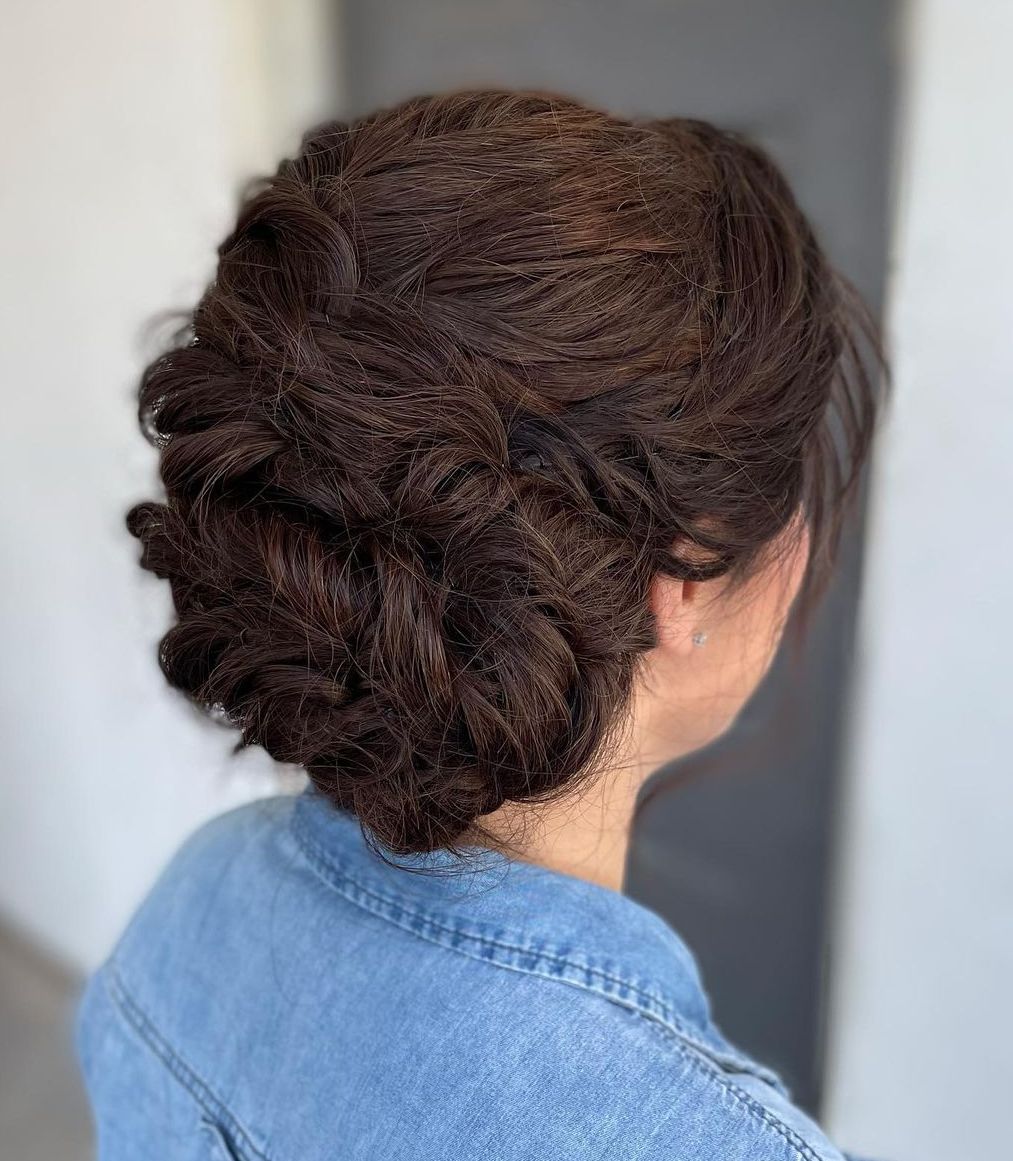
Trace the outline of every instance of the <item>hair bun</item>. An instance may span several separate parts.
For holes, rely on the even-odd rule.
[[[143,545],[142,564],[170,581],[177,618],[160,643],[160,663],[170,682],[283,762],[303,765],[317,786],[394,852],[453,845],[505,801],[544,800],[586,776],[628,703],[639,658],[655,641],[647,593],[658,570],[704,578],[744,564],[789,521],[807,484],[821,480],[821,427],[844,331],[823,258],[778,175],[755,151],[693,122],[634,124],[553,95],[491,91],[418,98],[350,125],[325,124],[307,135],[298,154],[249,191],[193,318],[192,337],[151,363],[140,385],[140,419],[160,449],[166,502],[137,504],[127,523]],[[673,555],[673,543],[693,543],[692,555]]]

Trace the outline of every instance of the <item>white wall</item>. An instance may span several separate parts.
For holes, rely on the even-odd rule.
[[[854,1149],[898,1161],[952,1161],[1013,1156],[1007,1115],[1013,1086],[1013,681],[1013,259],[1013,94],[1013,6],[1003,0],[920,0],[910,10],[903,184],[897,204],[897,246],[890,320],[896,381],[895,411],[879,453],[864,601],[860,698],[851,759],[852,791],[847,814],[831,1052],[830,1124],[837,1137]]]
[[[156,311],[192,304],[213,263],[213,248],[229,223],[239,179],[272,166],[319,108],[327,80],[318,0],[177,0],[169,7],[140,0],[39,0],[5,6],[0,66],[4,175],[0,196],[3,284],[0,302],[0,373],[4,403],[0,456],[0,911],[70,962],[86,968],[97,960],[171,848],[201,818],[268,787],[266,759],[230,758],[231,734],[209,725],[167,692],[152,657],[156,639],[170,618],[167,588],[141,572],[121,518],[130,502],[153,492],[153,456],[134,427],[132,395],[143,355],[142,330]]]

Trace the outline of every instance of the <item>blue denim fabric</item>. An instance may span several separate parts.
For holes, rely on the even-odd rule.
[[[95,1116],[101,1161],[255,1161],[478,1159],[493,1161],[612,1158],[633,1161],[840,1161],[841,1155],[789,1100],[778,1078],[731,1046],[714,1027],[692,955],[660,917],[619,893],[485,851],[462,874],[446,851],[388,865],[367,848],[355,822],[309,791],[250,804],[212,821],[187,840],[135,916],[107,961],[90,979],[77,1012],[77,1047]]]

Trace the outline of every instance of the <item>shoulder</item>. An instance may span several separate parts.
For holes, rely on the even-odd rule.
[[[289,794],[254,800],[212,818],[193,830],[180,844],[127,922],[106,960],[90,978],[78,1014],[78,1037],[96,1039],[95,1027],[117,1012],[149,1041],[148,1025],[168,1040],[186,1041],[208,1019],[229,980],[248,958],[248,948],[262,945],[279,890],[294,859],[288,824],[295,800]]]
[[[162,880],[198,873],[206,862],[230,861],[242,855],[253,856],[264,855],[273,845],[275,840],[286,832],[298,798],[292,794],[279,794],[253,800],[214,816],[195,828],[181,843],[167,864],[156,888]]]
[[[666,1068],[663,1086],[670,1103],[658,1119],[650,1145],[643,1155],[653,1161],[688,1161],[699,1158],[718,1158],[729,1161],[846,1161],[840,1151],[833,1145],[816,1122],[794,1105],[786,1094],[750,1072],[736,1072],[700,1056],[694,1048],[682,1044],[676,1051],[680,1059],[676,1069]]]
[[[765,1071],[673,1026],[636,1002],[634,989],[605,994],[578,953],[562,948],[517,948],[500,926],[437,925],[420,911],[326,882],[292,830],[293,799],[284,795],[235,809],[201,827],[184,843],[136,914],[92,988],[81,1050],[93,1060],[93,1076],[130,1046],[136,1075],[163,1092],[154,1071],[163,1070],[197,1115],[227,1126],[236,1143],[280,1161],[329,1157],[336,1139],[363,1141],[361,1156],[400,1156],[399,1141],[422,1142],[430,1155],[519,1161],[523,1158],[637,1158],[650,1161],[842,1161],[820,1132],[767,1078]],[[106,1103],[118,1111],[131,1101],[110,1097]],[[312,1109],[312,1115],[293,1119],[292,1108]]]
[[[209,819],[189,834],[173,854],[130,920],[114,952],[119,959],[143,955],[153,937],[164,932],[166,927],[193,928],[214,912],[219,919],[230,903],[245,901],[247,915],[255,913],[259,895],[272,889],[281,868],[292,861],[289,821],[294,807],[294,795],[280,795],[254,800]]]
[[[528,1014],[536,1012],[540,1027],[532,1034],[537,1048],[537,1070],[527,1067],[529,1082],[535,1070],[541,1075],[540,1114],[551,1118],[568,1139],[588,1141],[586,1152],[560,1150],[559,1156],[618,1158],[636,1157],[648,1161],[844,1161],[843,1156],[814,1121],[793,1104],[787,1094],[764,1077],[765,1070],[740,1067],[705,1045],[635,1010],[571,988],[542,989],[537,1005],[520,979],[509,990],[513,1009],[526,1015],[512,1022],[509,1038],[524,1037]],[[512,1098],[506,1105],[520,1108]]]

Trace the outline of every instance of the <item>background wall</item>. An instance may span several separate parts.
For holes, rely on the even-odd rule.
[[[1013,765],[1010,745],[1013,543],[1009,505],[1013,487],[1013,159],[1009,144],[1013,97],[1007,64],[1013,57],[1013,6],[1000,0],[924,0],[910,10],[907,42],[908,80],[890,317],[897,390],[893,418],[879,451],[868,540],[857,713],[850,764],[850,802],[841,848],[844,860],[831,1032],[828,1122],[837,1135],[859,1151],[903,1161],[995,1158],[1009,1154],[1013,955]]]
[[[64,959],[81,968],[94,964],[169,852],[198,820],[268,786],[265,761],[254,754],[237,765],[229,756],[230,736],[199,719],[166,690],[152,659],[155,642],[170,613],[166,588],[132,565],[138,551],[124,531],[122,513],[153,486],[153,454],[138,436],[132,398],[151,317],[169,305],[190,306],[213,268],[214,248],[230,219],[240,179],[273,164],[326,93],[325,63],[332,44],[321,28],[325,7],[309,0],[179,0],[168,11],[136,0],[50,1],[5,5],[0,76],[5,178],[0,188],[3,282],[0,301],[0,372],[4,393],[0,465],[0,911]]]

